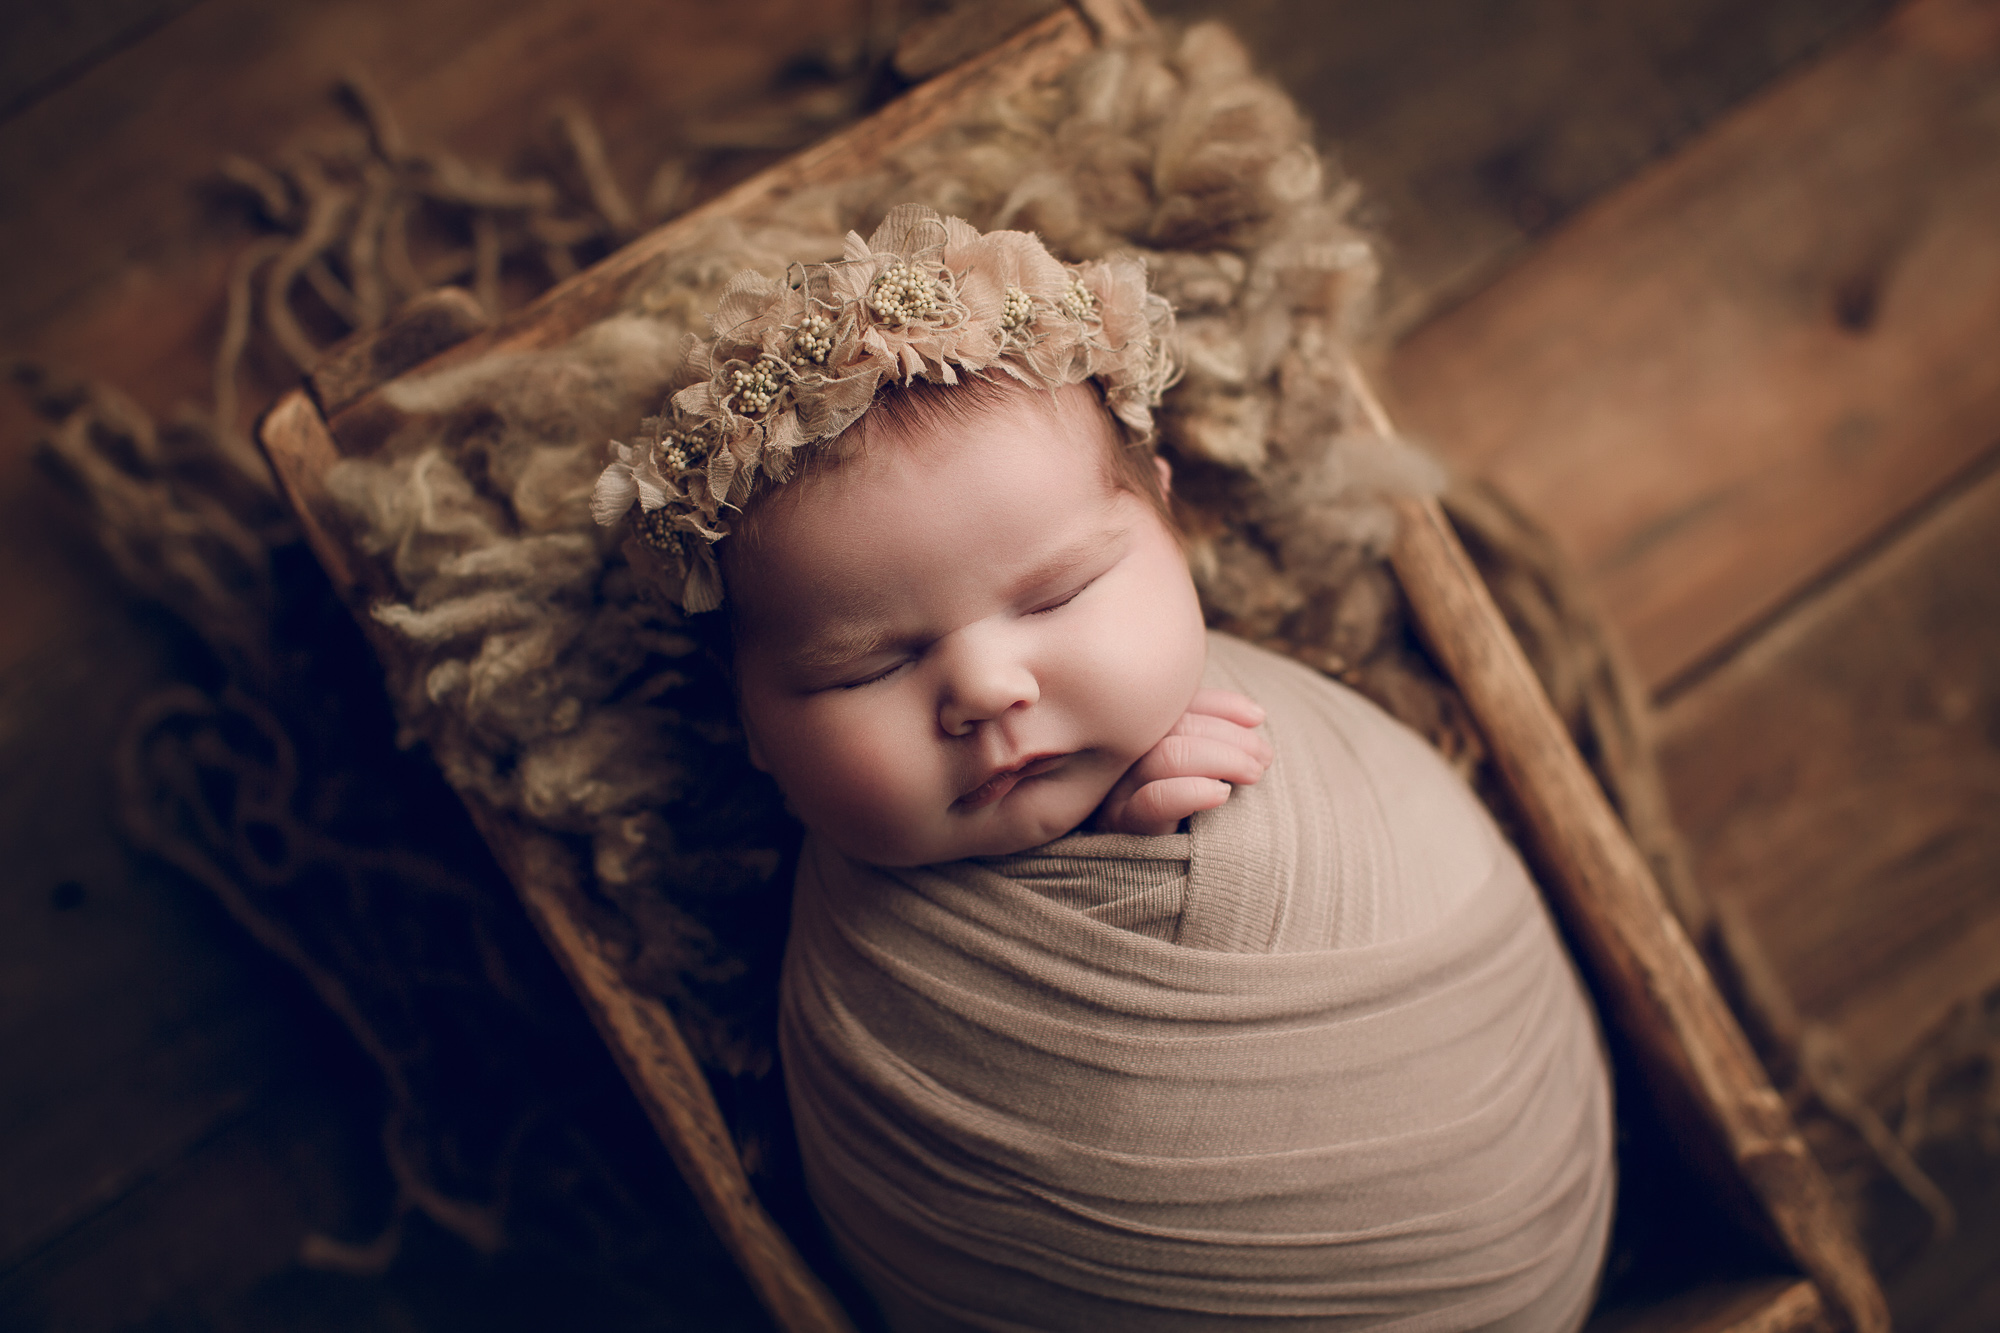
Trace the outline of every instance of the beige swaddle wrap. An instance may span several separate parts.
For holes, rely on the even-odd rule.
[[[1582,1323],[1601,1260],[1612,1197],[1608,1084],[1588,1004],[1519,861],[1463,784],[1424,743],[1357,695],[1290,661],[1212,634],[1207,683],[1243,691],[1264,705],[1277,757],[1267,777],[1173,836],[1073,835],[1019,855],[904,870],[862,867],[809,838],[800,872],[782,993],[781,1040],[809,1188],[836,1241],[896,1329],[1491,1329],[1560,1333]]]

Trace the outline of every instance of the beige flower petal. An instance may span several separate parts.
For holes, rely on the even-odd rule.
[[[691,418],[705,417],[720,407],[715,403],[713,391],[714,381],[705,379],[674,394],[671,400],[673,411],[680,416]]]
[[[719,500],[726,500],[738,467],[738,461],[734,452],[726,448],[714,450],[708,461],[707,482],[710,495]]]
[[[664,507],[669,501],[672,489],[659,471],[649,449],[635,451],[639,456],[628,465],[642,509],[649,511]]]
[[[724,289],[715,312],[710,317],[711,326],[719,336],[728,337],[765,314],[782,289],[761,273],[750,270],[737,274]]]
[[[944,261],[948,267],[955,269],[962,268],[966,262],[967,252],[980,246],[985,238],[975,227],[958,217],[944,218]]]
[[[767,424],[765,450],[787,456],[807,442],[796,410],[781,413]]]
[[[612,463],[606,467],[593,488],[590,505],[593,520],[601,526],[609,526],[617,522],[638,498],[638,488],[632,478],[629,466],[622,463]]]
[[[688,569],[681,599],[683,608],[690,614],[699,614],[719,608],[723,599],[723,584],[714,555],[708,544],[704,543],[697,549]]]
[[[949,232],[944,220],[932,209],[922,204],[903,204],[892,207],[869,241],[868,246],[873,253],[913,258],[946,245]]]

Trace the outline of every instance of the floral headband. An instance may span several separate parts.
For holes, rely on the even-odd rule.
[[[598,524],[612,525],[637,503],[636,534],[660,558],[669,588],[689,613],[719,607],[724,592],[713,549],[753,493],[791,478],[802,450],[834,438],[864,415],[885,382],[959,382],[962,373],[1001,373],[1041,390],[1096,379],[1110,409],[1136,441],[1151,436],[1153,408],[1179,372],[1172,311],[1165,299],[1147,289],[1143,263],[1125,256],[1073,265],[1056,260],[1031,232],[979,230],[921,205],[895,207],[868,241],[850,231],[841,260],[791,267],[783,284],[749,271],[730,281],[711,320],[714,338],[694,345],[688,365],[707,377],[674,394],[665,413],[641,423],[648,435],[632,444],[613,442],[617,455],[596,483],[590,507]]]

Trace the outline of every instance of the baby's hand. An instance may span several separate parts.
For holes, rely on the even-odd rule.
[[[1202,689],[1170,732],[1126,771],[1097,810],[1092,826],[1096,831],[1156,836],[1173,833],[1184,817],[1225,804],[1234,784],[1255,784],[1270,765],[1274,753],[1270,743],[1252,729],[1264,721],[1264,709],[1245,696],[1228,690]]]

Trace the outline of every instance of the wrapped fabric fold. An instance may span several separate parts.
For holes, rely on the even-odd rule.
[[[1610,1091],[1590,1007],[1520,862],[1466,788],[1424,743],[1353,693],[1296,664],[1223,636],[1211,636],[1209,683],[1243,691],[1265,706],[1279,757],[1266,778],[1169,838],[1075,835],[1019,855],[896,871],[862,866],[810,841],[800,871],[782,995],[781,1040],[809,1187],[836,1241],[896,1329],[1499,1329],[1554,1333],[1581,1325],[1602,1259],[1612,1197]]]

